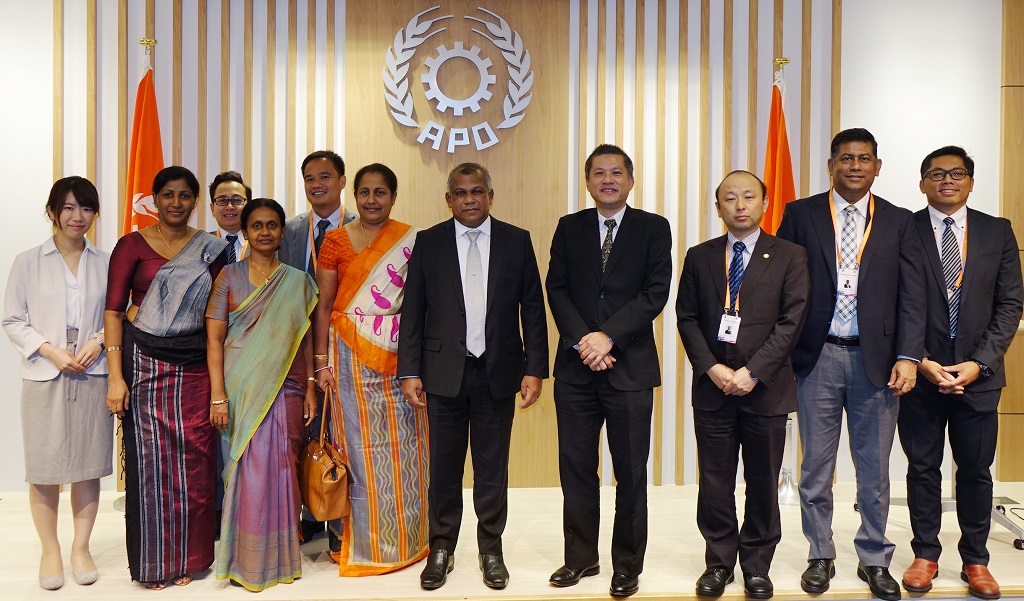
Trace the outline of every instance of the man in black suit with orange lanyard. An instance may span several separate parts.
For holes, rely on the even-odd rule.
[[[474,469],[473,499],[477,517],[478,561],[486,587],[504,589],[510,578],[503,560],[502,537],[507,517],[508,462],[516,393],[521,395],[520,409],[530,407],[539,397],[543,379],[548,376],[547,325],[538,266],[529,232],[489,216],[494,194],[490,174],[481,164],[463,163],[450,172],[446,199],[454,217],[418,233],[407,275],[400,331],[397,372],[406,401],[416,407],[426,406],[430,436],[429,533],[430,554],[419,578],[422,589],[440,589],[453,567],[463,508],[462,480],[468,442]]]
[[[738,555],[747,598],[766,599],[774,595],[769,570],[781,533],[777,483],[783,460],[787,415],[797,409],[796,390],[790,357],[806,318],[809,290],[806,253],[802,247],[767,234],[759,226],[768,201],[765,186],[754,174],[736,170],[725,177],[716,191],[716,207],[729,233],[690,248],[684,261],[676,306],[679,333],[693,369],[692,397],[699,472],[697,524],[706,542],[706,569],[696,583],[696,594],[710,598],[722,595],[726,585],[734,579],[733,571]],[[738,463],[741,451],[746,488],[743,526],[737,523],[735,492]]]
[[[851,454],[856,468],[857,496],[861,525],[853,541],[859,560],[857,573],[875,596],[887,601],[900,599],[900,587],[887,570],[895,547],[885,536],[889,505],[889,460],[899,408],[899,397],[912,390],[916,380],[916,364],[924,354],[924,331],[922,249],[909,212],[871,194],[872,185],[881,168],[874,136],[864,128],[841,130],[833,139],[828,166],[833,182],[831,191],[788,203],[777,236],[806,248],[811,287],[808,317],[793,356],[799,408],[799,428],[803,452],[800,486],[802,529],[809,543],[808,566],[800,578],[803,591],[818,595],[826,591],[835,572],[836,547],[832,538],[833,497],[832,487],[844,411],[849,425]]]
[[[899,418],[900,441],[909,460],[907,483],[915,560],[903,575],[903,588],[916,594],[929,591],[936,576],[941,548],[938,536],[941,524],[941,466],[947,429],[955,466],[956,512],[961,531],[959,553],[962,560],[961,578],[968,583],[969,594],[982,599],[999,598],[999,586],[987,569],[989,555],[986,546],[990,528],[993,497],[991,467],[995,454],[998,420],[997,407],[1006,379],[1003,358],[1017,329],[1022,313],[1022,279],[1019,252],[1010,222],[966,207],[974,182],[974,161],[961,147],[949,146],[931,152],[922,162],[920,188],[927,198],[928,206],[914,215],[914,225],[925,251],[926,298],[920,303],[927,314],[925,357],[918,367],[917,387],[902,399]]]
[[[554,367],[556,416],[558,421],[559,465],[563,502],[564,565],[551,575],[550,584],[561,587],[576,585],[581,577],[598,574],[598,532],[600,519],[598,463],[600,432],[604,424],[616,480],[616,505],[612,539],[613,574],[609,592],[614,596],[628,596],[637,592],[647,541],[647,462],[650,446],[653,388],[662,384],[653,324],[668,299],[671,276],[671,231],[666,218],[626,206],[633,183],[633,163],[623,150],[613,145],[599,145],[584,164],[587,188],[596,206],[561,218],[554,234],[546,283],[550,308],[560,335]]]

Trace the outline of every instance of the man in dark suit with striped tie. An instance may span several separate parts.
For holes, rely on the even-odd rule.
[[[903,588],[916,594],[932,589],[932,579],[937,575],[941,547],[938,536],[941,524],[941,466],[947,430],[956,470],[956,509],[961,535],[958,549],[962,562],[961,578],[968,583],[969,594],[982,599],[999,598],[999,587],[987,568],[989,557],[986,544],[989,533],[993,494],[990,468],[994,460],[998,424],[997,407],[1006,379],[1003,358],[1017,329],[1022,313],[1022,274],[1018,247],[1010,222],[966,207],[974,182],[974,162],[961,147],[949,146],[931,152],[922,162],[920,188],[927,198],[928,206],[914,215],[913,224],[925,250],[926,291],[918,304],[927,314],[924,358],[918,366],[917,386],[902,399],[898,423],[901,443],[909,461],[907,487],[915,560],[903,575]]]
[[[230,263],[244,259],[247,253],[247,245],[241,230],[241,213],[245,204],[252,200],[252,190],[244,181],[241,175],[235,171],[228,171],[217,174],[209,187],[211,212],[217,224],[217,228],[209,232],[229,242],[228,253],[228,259]]]

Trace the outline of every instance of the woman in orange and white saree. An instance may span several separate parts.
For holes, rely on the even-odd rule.
[[[376,163],[358,170],[353,184],[359,219],[328,233],[318,257],[317,282],[322,294],[315,313],[314,360],[320,387],[335,386],[341,405],[341,415],[332,415],[331,428],[349,468],[351,513],[343,522],[341,553],[333,553],[342,576],[361,576],[381,574],[400,569],[425,558],[428,552],[427,493],[428,461],[427,420],[425,410],[414,408],[404,401],[396,375],[399,327],[405,276],[417,233],[412,226],[389,219],[397,196],[397,177],[388,167]]]

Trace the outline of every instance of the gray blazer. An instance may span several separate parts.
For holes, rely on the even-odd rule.
[[[302,271],[306,271],[310,253],[308,246],[309,218],[311,211],[306,212],[288,219],[285,224],[285,234],[278,251],[278,259],[283,263]],[[358,218],[358,214],[346,209],[342,219],[342,226]]]

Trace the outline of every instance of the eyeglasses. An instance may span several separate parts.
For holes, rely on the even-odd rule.
[[[247,198],[237,195],[232,196],[219,196],[213,199],[213,203],[218,206],[226,206],[230,203],[231,205],[237,207],[242,206],[247,203]]]
[[[954,180],[962,180],[970,175],[966,169],[962,168],[955,168],[951,170],[945,170],[940,168],[936,168],[925,173],[925,177],[935,182],[940,182],[944,180],[947,174]]]

